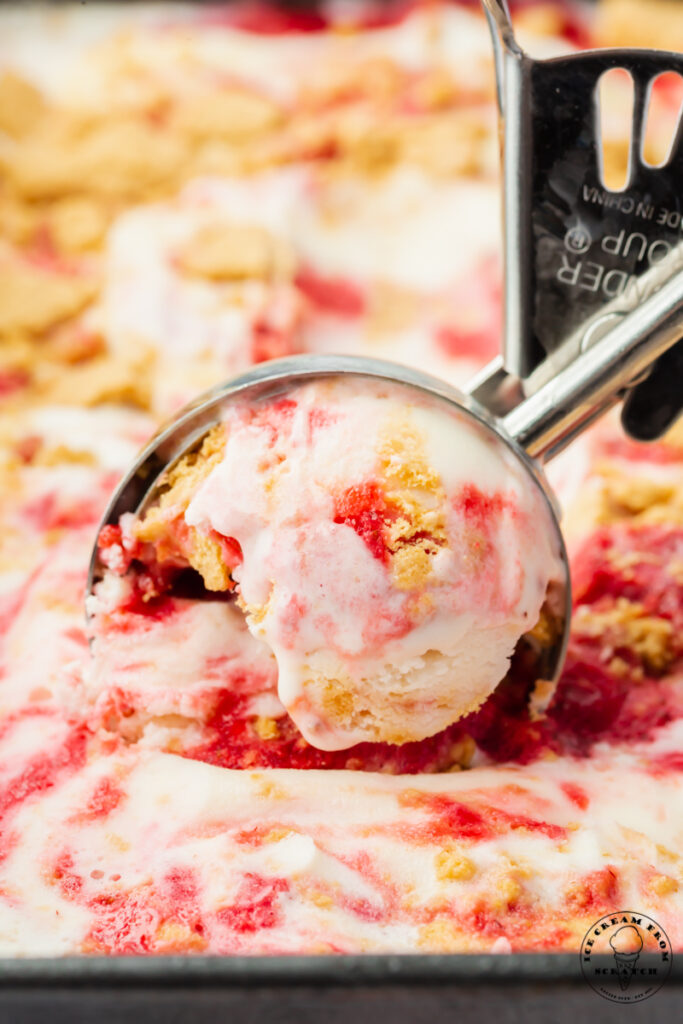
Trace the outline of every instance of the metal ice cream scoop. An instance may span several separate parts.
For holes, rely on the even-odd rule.
[[[503,0],[483,0],[493,29],[499,96],[504,120],[506,316],[504,354],[477,376],[463,394],[443,382],[395,364],[362,358],[306,355],[269,362],[200,396],[154,437],[116,489],[101,525],[116,523],[124,512],[142,513],[156,497],[164,472],[201,441],[231,403],[263,400],[314,379],[350,375],[400,384],[460,408],[516,457],[532,487],[541,488],[549,507],[557,548],[563,554],[563,577],[553,594],[556,627],[546,648],[530,642],[538,679],[555,679],[560,672],[567,644],[571,606],[569,573],[556,509],[541,467],[599,416],[626,396],[625,421],[635,434],[655,436],[681,411],[681,345],[675,346],[683,332],[683,245],[669,238],[661,259],[636,258],[633,245],[625,255],[621,223],[614,205],[592,201],[595,190],[607,195],[599,180],[596,91],[600,74],[608,67],[629,67],[640,90],[662,69],[683,68],[683,56],[642,51],[610,51],[576,54],[556,60],[534,61],[515,42]],[[674,183],[682,157],[675,146],[672,166],[656,169],[643,166],[634,146],[630,187],[639,202],[682,210]],[[604,280],[623,255],[624,285],[617,296],[581,288],[582,274]],[[651,384],[667,377],[668,366],[679,370],[679,387],[669,387],[666,409],[657,411]],[[94,548],[88,586],[89,593],[104,571]],[[660,237],[650,225],[638,225],[654,253]],[[636,118],[642,119],[644,100],[636,101]]]

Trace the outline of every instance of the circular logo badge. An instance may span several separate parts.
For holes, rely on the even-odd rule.
[[[571,252],[575,254],[583,254],[590,248],[592,239],[588,231],[582,227],[575,227],[568,230],[565,236],[564,243],[566,248]]]
[[[620,1003],[640,1002],[655,994],[668,978],[672,967],[672,949],[667,935],[658,923],[645,914],[629,911],[620,911],[603,917],[593,924],[584,937],[580,953],[581,968],[584,978],[595,992],[607,999]]]

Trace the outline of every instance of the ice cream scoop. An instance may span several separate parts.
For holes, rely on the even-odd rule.
[[[445,384],[405,368],[358,358],[297,357],[268,364],[209,394],[156,437],[119,488],[105,516],[105,524],[118,524],[128,512],[127,532],[150,550],[160,566],[192,565],[211,591],[234,587],[251,631],[267,643],[277,659],[279,696],[308,742],[325,749],[344,748],[365,740],[401,743],[430,736],[481,704],[502,679],[521,636],[537,661],[537,678],[553,679],[566,640],[567,562],[552,500],[538,467],[511,443],[502,441],[494,422],[476,404]],[[107,570],[107,551],[99,547],[92,564],[91,588]]]
[[[185,526],[203,529],[209,550],[222,549],[225,575],[237,580],[250,625],[268,641],[278,660],[282,698],[309,741],[333,749],[367,738],[400,741],[427,736],[476,707],[497,685],[527,621],[533,629],[546,592],[551,602],[552,629],[540,630],[544,643],[531,642],[539,679],[554,679],[561,666],[569,628],[570,588],[558,517],[540,467],[528,454],[549,458],[619,397],[625,388],[678,339],[683,302],[679,280],[671,280],[592,347],[499,421],[473,399],[426,375],[392,364],[361,358],[305,356],[270,362],[201,396],[153,439],[115,492],[102,524],[118,524],[123,513],[133,513],[139,522],[159,503],[171,469],[198,448],[213,428],[232,420],[241,444],[219,446],[214,473],[207,478],[205,490],[192,490]],[[511,513],[522,524],[513,529],[497,524],[483,571],[490,588],[483,598],[475,584],[455,601],[458,574],[472,541],[460,522],[444,525],[458,502],[458,487],[474,487],[495,504],[515,492]],[[373,630],[372,597],[381,590],[377,575],[362,572],[329,531],[310,558],[308,548],[321,522],[346,527],[345,540],[355,535],[355,552],[370,565],[366,548],[382,543],[385,573],[395,578],[376,605],[381,619],[391,609],[385,632],[371,640],[348,636]],[[327,386],[329,400],[261,424],[270,448],[244,426],[264,408],[286,408],[296,390]],[[415,517],[403,534],[392,534],[392,517],[402,515],[399,498],[423,504],[430,523],[424,530]],[[408,587],[399,600],[397,581],[404,571],[409,579],[417,559],[429,569],[426,586]],[[533,581],[532,596],[516,602],[501,583],[516,566],[519,594]],[[336,437],[334,424],[323,425],[326,415],[341,422],[348,415],[351,399],[366,403]],[[424,463],[424,480],[405,486],[416,451]],[[305,438],[291,476],[276,471],[293,453],[298,439]],[[89,579],[90,591],[105,569],[96,546]],[[489,571],[501,559],[499,604]],[[353,622],[347,635],[339,626],[350,602]],[[386,394],[388,422],[376,412],[379,395]],[[321,486],[328,502],[326,519],[316,504]],[[391,473],[404,480],[394,493],[389,485]],[[398,439],[412,432],[417,439],[396,448]],[[444,548],[457,562],[444,566]],[[378,481],[384,444],[384,479]],[[404,606],[406,594],[414,603],[409,613]],[[363,382],[363,388],[347,388],[350,381]],[[490,487],[479,485],[490,470]],[[357,607],[347,597],[360,594]]]
[[[532,62],[516,43],[503,0],[485,0],[494,35],[506,150],[506,352],[471,383],[468,397],[422,374],[372,360],[302,356],[267,364],[202,396],[154,439],[120,485],[105,514],[104,524],[117,523],[124,512],[145,521],[152,508],[162,506],[169,471],[193,454],[211,429],[228,422],[239,439],[241,419],[308,386],[363,380],[370,405],[326,451],[322,433],[299,452],[298,469],[289,477],[276,467],[297,465],[295,440],[316,417],[279,424],[268,450],[246,430],[233,451],[229,435],[218,446],[216,464],[183,510],[182,558],[191,553],[206,582],[237,586],[252,630],[261,632],[277,657],[282,699],[310,742],[333,748],[368,738],[399,741],[428,735],[476,707],[497,684],[515,644],[546,603],[552,625],[528,640],[538,679],[553,679],[561,668],[569,623],[570,591],[559,523],[537,460],[549,459],[635,386],[683,334],[683,246],[669,242],[645,268],[634,266],[631,283],[612,302],[587,305],[579,299],[596,284],[595,261],[583,277],[581,257],[594,245],[612,256],[619,235],[594,236],[582,221],[585,190],[599,173],[593,99],[600,73],[617,58],[586,54],[555,61]],[[404,404],[409,409],[433,487],[392,488],[381,472],[381,437],[394,444],[405,426],[381,434],[374,397],[389,386],[406,389]],[[514,490],[515,499],[495,527],[478,574],[463,565],[472,540],[455,510],[466,486],[475,487],[493,505]],[[560,102],[579,83],[575,134]],[[427,529],[405,513],[401,501],[423,506],[430,519]],[[427,427],[422,410],[432,403],[449,426]],[[482,490],[478,483],[486,465],[495,464],[496,485]],[[408,450],[393,453],[396,473],[409,472]],[[90,575],[90,590],[105,569],[96,548]],[[462,462],[469,463],[469,478],[456,478]],[[351,407],[342,402],[337,413],[342,421]],[[517,598],[507,587],[516,571]],[[476,588],[483,578],[490,582],[486,594]],[[558,151],[548,140],[557,131]],[[402,515],[408,527],[396,533]],[[640,181],[650,173],[640,165]]]
[[[401,384],[347,373],[298,382],[282,393],[233,401],[198,452],[179,460],[159,494],[159,500],[128,526],[128,533],[162,572],[188,561],[211,591],[234,588],[252,634],[265,641],[277,660],[279,698],[308,742],[331,751],[368,740],[401,743],[429,737],[480,706],[505,674],[519,637],[537,626],[550,584],[563,579],[562,550],[545,494],[514,455],[485,427],[452,403]]]

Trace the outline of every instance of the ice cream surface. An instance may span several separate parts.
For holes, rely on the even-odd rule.
[[[566,665],[552,697],[540,692],[520,643],[507,676],[479,708],[426,739],[324,750],[308,743],[278,697],[278,666],[266,640],[252,634],[236,598],[246,554],[183,520],[189,500],[228,451],[224,424],[168,481],[178,510],[170,550],[137,538],[129,516],[99,537],[108,568],[84,620],[83,601],[90,552],[107,499],[143,444],[175,408],[258,361],[295,351],[360,354],[402,362],[459,385],[498,352],[501,314],[498,153],[490,37],[477,4],[418,0],[408,4],[226,5],[0,5],[0,765],[0,952],[1,956],[518,952],[576,951],[592,923],[624,906],[652,915],[678,951],[683,947],[683,440],[680,430],[650,446],[628,442],[614,417],[596,425],[548,467],[563,508],[575,602]],[[576,44],[681,45],[683,17],[668,0],[604,0],[575,14],[568,3],[515,4],[514,21],[528,52],[552,55]],[[345,506],[348,540],[389,587],[393,555],[369,556],[377,508]],[[623,166],[631,144],[612,126],[606,158]],[[446,494],[451,477],[425,445]],[[261,495],[262,479],[239,481]]]
[[[220,590],[234,584],[251,633],[265,642],[277,660],[279,697],[308,742],[331,751],[367,740],[403,743],[431,736],[478,707],[505,676],[517,639],[536,625],[550,580],[560,578],[558,541],[545,496],[531,474],[495,435],[464,410],[403,385],[341,377],[295,386],[274,398],[228,408],[219,435],[222,439],[175,469],[170,489],[133,532],[163,551],[180,545],[172,537],[192,529],[202,542],[195,564],[208,586]]]

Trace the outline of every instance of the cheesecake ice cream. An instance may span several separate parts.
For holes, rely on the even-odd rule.
[[[83,604],[89,558],[107,499],[145,441],[181,404],[256,362],[294,352],[364,354],[405,363],[459,385],[498,352],[501,314],[498,154],[490,38],[476,4],[419,2],[405,5],[318,5],[313,12],[259,5],[60,5],[59,13],[24,4],[0,8],[0,948],[1,956],[577,952],[590,925],[626,906],[654,917],[676,949],[683,949],[683,442],[679,428],[648,447],[626,440],[616,419],[605,418],[549,466],[561,503],[575,601],[566,664],[552,693],[537,678],[533,645],[545,642],[553,621],[539,611],[555,552],[542,553],[544,499],[467,423],[398,396],[316,386],[253,409],[237,407],[171,472],[155,509],[113,525],[99,537],[105,572],[85,621]],[[548,55],[599,43],[680,45],[683,21],[669,0],[602,0],[597,5],[525,4],[514,15],[528,51]],[[319,579],[342,614],[319,622],[310,590]],[[617,124],[610,127],[606,159],[623,167],[630,149]],[[344,700],[323,704],[331,678]],[[391,689],[391,709],[370,704]],[[487,642],[463,646],[476,627]],[[480,661],[464,672],[464,650]],[[392,739],[372,731],[389,721]]]
[[[368,740],[400,744],[429,737],[480,706],[506,674],[517,640],[537,624],[550,582],[561,577],[557,536],[544,493],[520,461],[494,435],[462,410],[403,386],[363,380],[340,378],[302,385],[272,399],[232,406],[198,451],[174,466],[159,502],[127,529],[142,546],[136,559],[153,559],[157,573],[177,571],[185,565],[196,569],[209,591],[234,591],[251,633],[273,652],[277,665],[279,698],[304,737],[317,748],[335,750]],[[114,570],[118,561],[105,551]]]

